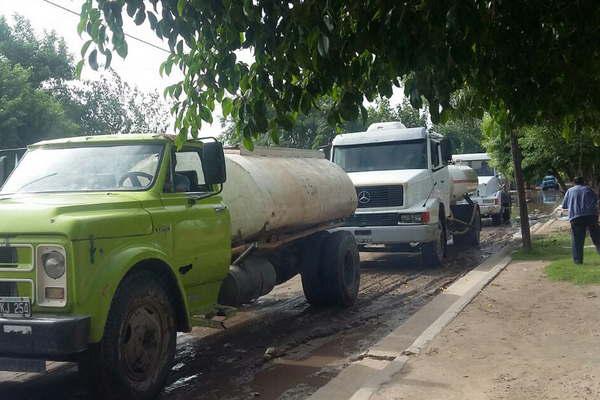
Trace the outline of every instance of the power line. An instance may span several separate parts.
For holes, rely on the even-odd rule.
[[[147,45],[159,50],[170,54],[171,52],[168,50],[154,44],[145,40],[129,34],[124,32],[125,36]],[[68,13],[81,17],[81,14],[75,11],[54,2],[50,0],[41,0]]]

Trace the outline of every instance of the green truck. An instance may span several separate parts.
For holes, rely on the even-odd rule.
[[[360,277],[357,246],[352,235],[338,228],[356,207],[356,192],[343,170],[318,155],[291,151],[247,153],[242,150],[227,150],[215,139],[191,140],[177,147],[173,138],[165,135],[108,135],[44,141],[30,147],[0,189],[0,370],[40,371],[48,360],[75,361],[96,392],[132,399],[154,398],[163,387],[174,357],[177,332],[187,332],[224,305],[234,306],[252,301],[271,290],[274,286],[300,273],[306,298],[313,305],[352,306],[357,296]]]

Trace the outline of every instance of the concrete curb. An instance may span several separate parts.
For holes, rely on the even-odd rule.
[[[458,300],[454,303],[417,337],[413,343],[403,352],[403,356],[392,360],[388,366],[382,370],[376,381],[358,390],[350,399],[353,400],[368,400],[381,386],[390,381],[393,376],[400,372],[410,357],[409,356],[418,354],[471,302],[481,291],[490,282],[510,263],[511,258],[508,253],[513,249],[509,247],[502,252],[504,256],[501,260],[488,271],[478,270],[478,267],[450,286],[445,292],[445,294],[455,294],[460,296]]]
[[[416,355],[427,345],[503,270],[512,262],[511,253],[514,249],[514,242],[520,238],[520,234],[515,234],[511,243],[451,285],[443,292],[438,295],[387,336],[383,338],[342,371],[339,375],[308,398],[310,400],[368,400],[385,384],[391,381],[396,374],[400,373],[412,355]],[[530,229],[534,233],[553,224],[554,218],[545,223],[537,222]]]

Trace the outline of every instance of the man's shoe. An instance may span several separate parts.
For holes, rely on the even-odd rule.
[[[580,261],[576,260],[575,259],[574,264],[578,265],[582,265],[583,263],[583,261]]]

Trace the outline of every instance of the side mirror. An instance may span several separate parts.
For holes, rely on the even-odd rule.
[[[443,139],[441,143],[442,151],[442,155],[448,163],[452,161],[452,147],[450,141],[447,139]]]
[[[206,185],[221,184],[226,181],[226,172],[224,152],[222,143],[218,142],[204,142],[202,149],[202,159],[205,182]]]
[[[8,160],[7,156],[1,156],[0,159],[0,186],[4,183],[10,171],[9,172]]]

